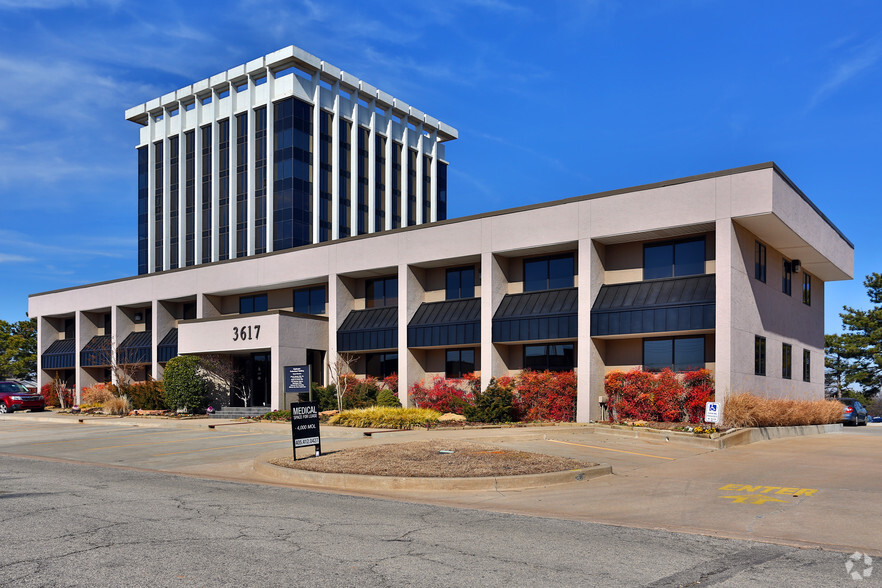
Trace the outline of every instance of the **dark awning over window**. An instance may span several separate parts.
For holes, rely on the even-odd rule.
[[[138,364],[151,363],[152,359],[152,331],[131,332],[120,345],[117,350],[117,355],[118,363],[123,364]]]
[[[591,336],[597,336],[713,329],[715,325],[715,275],[702,275],[602,286],[593,307],[591,315]]]
[[[510,295],[506,295],[493,317],[493,342],[510,342],[577,338],[577,321],[578,291],[576,287]]]
[[[157,350],[158,360],[161,364],[167,362],[174,357],[177,356],[178,342],[178,328],[172,328],[160,342]]]
[[[480,298],[472,298],[421,304],[408,326],[408,347],[422,347],[476,344],[480,344],[480,320],[481,302]]]
[[[337,333],[338,351],[356,351],[386,349],[398,349],[398,310],[397,306],[385,307],[351,311],[344,321]]]
[[[75,339],[65,339],[53,342],[45,352],[41,356],[42,369],[46,370],[55,369],[70,369],[75,367],[76,353]]]
[[[84,347],[80,353],[80,360],[81,366],[88,367],[94,367],[109,366],[111,363],[111,335],[100,335],[93,337]]]

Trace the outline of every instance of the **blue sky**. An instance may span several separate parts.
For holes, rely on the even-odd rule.
[[[827,285],[827,332],[838,330],[841,305],[868,306],[862,277],[882,269],[879,230],[882,208],[882,7],[877,0],[727,2],[722,0],[612,1],[546,0],[542,3],[493,0],[346,2],[327,0],[246,1],[0,0],[0,273],[0,320],[24,320],[28,294],[136,274],[136,145],[138,126],[123,119],[125,109],[293,43],[459,129],[460,139],[448,144],[450,217],[602,191],[774,160],[856,245],[856,280]]]

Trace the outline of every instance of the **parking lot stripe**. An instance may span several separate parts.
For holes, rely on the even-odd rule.
[[[231,449],[243,447],[276,443],[291,443],[291,439],[281,439],[283,440],[270,441],[246,444],[209,448],[204,448],[187,451],[155,454],[150,457],[156,457],[200,452],[227,449]]]
[[[578,446],[622,453],[647,457],[665,460],[675,460],[676,458],[667,457],[623,450],[602,447],[577,443],[549,439],[546,441],[557,443]]]

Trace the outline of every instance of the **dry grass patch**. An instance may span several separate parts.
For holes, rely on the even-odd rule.
[[[843,414],[843,404],[834,400],[818,400],[814,401],[768,398],[761,397],[748,393],[743,393],[726,398],[724,406],[724,424],[728,427],[759,427],[831,424],[840,422]]]
[[[124,397],[114,397],[108,400],[103,403],[103,411],[105,414],[116,415],[127,415],[131,410],[131,405],[128,399]]]
[[[295,461],[291,458],[283,458],[272,461],[275,465],[318,472],[403,477],[434,477],[447,478],[504,476],[556,472],[588,467],[597,464],[581,462],[571,459],[528,452],[508,450],[495,446],[462,441],[431,440],[411,443],[392,444],[338,451],[317,458]],[[454,453],[438,453],[450,450]]]

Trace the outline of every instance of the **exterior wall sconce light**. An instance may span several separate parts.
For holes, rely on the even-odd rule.
[[[799,273],[799,272],[801,268],[801,262],[799,259],[795,259],[791,261],[792,265],[792,269],[793,273]]]

